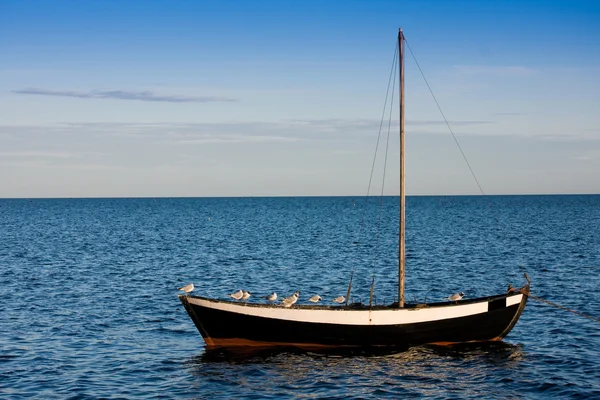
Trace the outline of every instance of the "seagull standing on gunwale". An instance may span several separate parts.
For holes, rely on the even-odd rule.
[[[242,290],[239,290],[229,295],[232,298],[236,300],[241,300],[244,294]]]
[[[194,285],[195,284],[191,283],[177,289],[186,293],[189,293],[193,291],[194,289]]]
[[[284,307],[288,308],[292,306],[292,305],[296,303],[299,297],[300,292],[298,291],[296,291],[292,296],[285,298],[282,301]]]
[[[460,300],[464,297],[465,293],[463,292],[459,292],[461,293],[456,293],[448,297],[447,299],[451,301],[456,301]]]
[[[345,301],[345,296],[339,296],[335,298],[334,297],[333,302],[340,304],[344,303]]]
[[[315,295],[311,297],[307,300],[313,303],[316,303],[321,301],[322,300],[321,296],[317,295]]]
[[[273,293],[267,296],[264,296],[264,298],[268,300],[270,303],[274,302],[277,298],[277,294],[278,293],[274,292]]]

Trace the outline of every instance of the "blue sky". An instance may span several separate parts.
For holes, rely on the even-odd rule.
[[[365,195],[398,27],[402,29],[486,193],[600,193],[600,1],[206,1],[0,1],[0,197],[247,196],[292,195]],[[479,192],[410,55],[406,67],[407,194],[475,194]],[[385,193],[398,194],[397,136],[392,137]],[[380,191],[381,181],[372,190]]]

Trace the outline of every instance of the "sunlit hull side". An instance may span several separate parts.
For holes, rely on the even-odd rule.
[[[516,324],[526,304],[529,287],[525,286],[519,292],[452,303],[437,303],[417,306],[409,305],[403,309],[379,306],[371,309],[367,306],[333,307],[296,305],[292,308],[270,305],[248,304],[210,299],[198,296],[179,295],[180,300],[209,347],[256,346],[292,346],[309,348],[346,346],[353,347],[372,347],[381,346],[406,348],[424,344],[446,344],[485,341],[498,341],[505,337]]]

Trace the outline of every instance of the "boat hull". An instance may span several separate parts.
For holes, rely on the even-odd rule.
[[[425,344],[446,344],[502,340],[516,324],[527,302],[528,286],[518,292],[497,296],[458,302],[409,306],[405,308],[377,307],[370,309],[366,306],[334,307],[296,306],[292,309],[279,306],[237,303],[185,295],[178,296],[209,347],[260,346],[291,346],[311,348],[322,347],[407,347]]]

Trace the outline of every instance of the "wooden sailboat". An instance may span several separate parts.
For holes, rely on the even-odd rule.
[[[309,348],[328,347],[406,347],[425,344],[445,344],[502,340],[516,324],[527,303],[529,288],[529,278],[526,285],[517,290],[511,288],[507,293],[481,298],[440,303],[418,304],[406,304],[404,298],[405,228],[404,107],[404,37],[401,29],[398,33],[400,88],[400,201],[399,270],[398,301],[388,306],[380,306],[357,304],[333,306],[296,305],[284,308],[280,305],[243,303],[214,299],[191,295],[180,295],[179,298],[202,336],[208,347],[233,346],[293,346]]]

